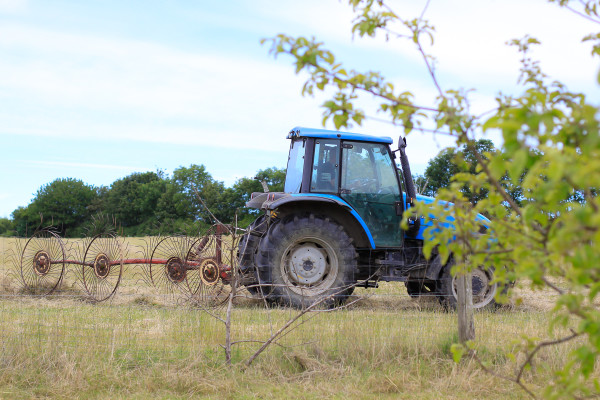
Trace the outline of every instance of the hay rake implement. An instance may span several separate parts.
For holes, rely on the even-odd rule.
[[[189,300],[202,307],[214,307],[223,303],[227,297],[232,274],[232,267],[236,262],[234,252],[230,250],[236,247],[231,239],[224,243],[224,237],[229,231],[229,227],[222,225],[215,225],[202,237],[179,236],[168,236],[156,238],[146,250],[142,258],[127,258],[123,240],[113,232],[102,233],[83,240],[83,249],[78,257],[69,256],[68,246],[65,240],[50,228],[38,230],[28,239],[20,253],[17,266],[22,288],[25,292],[41,296],[49,296],[56,292],[60,287],[68,268],[74,268],[87,298],[95,302],[105,301],[114,296],[122,280],[125,267],[131,265],[142,265],[145,280],[161,294],[166,294],[172,298]]]

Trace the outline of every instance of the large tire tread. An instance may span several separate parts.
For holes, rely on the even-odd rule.
[[[326,217],[309,213],[289,216],[273,224],[259,245],[256,257],[256,262],[259,274],[259,282],[272,285],[266,299],[272,303],[299,308],[304,308],[320,300],[323,307],[332,307],[344,303],[353,290],[353,286],[356,282],[355,277],[358,271],[357,262],[357,255],[352,240],[342,226]],[[286,248],[296,241],[300,241],[305,236],[315,236],[328,243],[337,254],[338,264],[337,276],[331,287],[325,289],[322,293],[312,296],[306,296],[297,293],[284,284],[281,269],[281,262]]]

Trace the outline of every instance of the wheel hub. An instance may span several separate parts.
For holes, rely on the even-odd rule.
[[[201,273],[201,279],[203,283],[210,286],[214,285],[218,282],[219,278],[219,268],[213,259],[209,259],[202,262],[200,269]]]
[[[168,278],[170,280],[174,283],[181,283],[186,277],[186,270],[184,264],[181,259],[182,258],[176,257],[170,257],[165,265],[165,271]]]
[[[326,254],[313,243],[302,243],[290,252],[289,259],[289,275],[291,279],[297,283],[304,285],[311,285],[316,283],[323,279],[328,274],[328,264]]]
[[[304,260],[302,267],[305,271],[310,271],[314,268],[314,264],[313,264],[312,260]]]
[[[95,274],[98,278],[102,279],[107,277],[110,271],[110,259],[107,255],[103,253],[99,253],[96,257],[94,261],[94,266],[93,264]]]
[[[492,273],[481,268],[478,268],[472,271],[472,278],[471,282],[472,288],[472,300],[474,309],[481,308],[487,305],[493,300],[497,290],[497,284],[492,284]],[[457,282],[453,276],[453,288],[452,286],[453,295],[457,298]]]
[[[474,305],[483,304],[488,304],[495,295],[496,289],[496,285],[491,285],[491,276],[488,276],[487,272],[479,268],[472,272],[472,283],[473,303]]]
[[[479,276],[473,276],[472,279],[472,292],[474,296],[478,295],[484,290],[486,285]]]
[[[51,260],[49,255],[46,251],[40,250],[35,255],[33,259],[33,267],[36,274],[42,276],[46,275],[49,272],[51,264]]]

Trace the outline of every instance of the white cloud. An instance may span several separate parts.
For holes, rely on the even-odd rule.
[[[494,92],[500,90],[514,92],[519,66],[517,49],[506,45],[507,41],[529,34],[541,40],[543,45],[534,49],[534,57],[541,60],[543,69],[553,78],[575,86],[576,90],[587,91],[599,65],[590,56],[590,45],[580,43],[585,35],[598,30],[596,25],[556,5],[540,1],[504,0],[469,0],[455,1],[431,0],[425,16],[436,29],[434,33],[435,43],[427,48],[437,59],[438,72],[442,77],[443,88],[478,88]],[[421,57],[413,44],[407,40],[386,40],[384,36],[352,40],[351,31],[352,14],[347,4],[338,1],[320,2],[314,1],[261,8],[261,12],[279,21],[283,31],[292,34],[308,32],[325,41],[327,47],[351,46],[358,50],[378,49],[387,53],[394,53],[424,68]],[[389,1],[388,3],[396,13],[409,20],[420,15],[427,0],[411,1]],[[376,64],[370,68],[379,69]],[[394,68],[386,65],[388,71]],[[395,31],[403,31],[400,26]],[[598,95],[597,89],[593,94]]]
[[[302,78],[294,75],[288,58],[274,60],[268,57],[266,49],[254,58],[241,58],[228,50],[208,52],[184,51],[148,41],[78,32],[57,31],[20,23],[7,23],[0,25],[0,96],[9,107],[0,112],[3,133],[18,133],[70,138],[103,138],[107,140],[131,140],[158,143],[165,142],[245,149],[283,150],[287,145],[281,138],[294,125],[319,126],[321,117],[318,107],[323,98],[299,98]],[[445,89],[462,86],[479,88],[473,96],[474,112],[482,112],[494,106],[493,96],[498,89],[510,91],[514,86],[518,68],[516,51],[504,45],[505,40],[530,32],[545,42],[539,53],[550,72],[575,83],[587,82],[595,67],[589,60],[588,50],[573,47],[568,57],[555,49],[568,47],[565,40],[578,40],[589,29],[585,23],[552,5],[518,1],[471,0],[451,3],[433,0],[426,15],[437,28],[436,42],[432,50],[439,58],[438,69]],[[261,0],[252,7],[256,14],[239,31],[263,32],[266,37],[281,31],[296,34],[313,34],[334,46],[352,47],[359,58],[362,50],[397,54],[411,63],[420,63],[419,55],[412,44],[402,41],[387,42],[382,38],[352,40],[350,31],[352,16],[351,9],[344,3],[336,1],[279,2],[275,4]],[[415,93],[419,102],[431,103],[436,94],[421,66],[418,78],[413,76],[414,70],[386,65],[396,86]],[[426,1],[390,3],[402,15],[414,16],[420,13]],[[399,129],[380,124],[368,124],[359,131],[391,132],[390,136],[397,137]],[[221,17],[220,23],[232,28],[245,20],[239,16]],[[431,157],[433,139],[424,137],[418,141]],[[24,7],[27,2],[4,2]],[[565,30],[554,29],[561,22]],[[214,19],[214,14],[202,17]]]
[[[185,52],[154,44],[130,40],[111,40],[90,36],[59,33],[20,25],[8,24],[0,27],[0,53],[6,61],[0,64],[0,86],[5,93],[12,93],[24,104],[35,104],[41,109],[57,109],[61,116],[37,113],[35,118],[6,115],[5,121],[14,121],[11,127],[4,123],[3,130],[10,133],[28,132],[66,137],[91,137],[120,138],[156,142],[192,143],[223,146],[274,148],[269,140],[257,142],[256,135],[279,138],[292,127],[288,121],[284,131],[272,129],[284,120],[292,121],[300,116],[315,113],[312,100],[298,100],[301,79],[294,76],[288,65],[275,63],[265,55],[264,61],[242,60],[232,55]],[[14,56],[11,50],[15,48],[32,55],[26,58]]]

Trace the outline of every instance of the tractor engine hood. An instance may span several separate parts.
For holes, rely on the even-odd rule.
[[[426,229],[434,224],[433,220],[437,219],[437,217],[433,215],[430,215],[430,218],[421,217],[421,223],[418,235],[415,237],[418,239],[424,240],[423,234]],[[491,221],[482,214],[477,214],[476,220],[482,227],[479,233],[484,233],[490,225]],[[436,199],[432,197],[417,194],[416,197],[417,202],[421,202],[425,204],[432,204]],[[442,226],[449,229],[455,229],[453,222],[455,220],[453,216],[449,215],[446,221],[441,223]],[[454,204],[450,202],[447,202],[442,200],[438,200],[438,203],[448,207],[448,208],[452,208]],[[406,194],[404,193],[404,197],[406,201]]]

